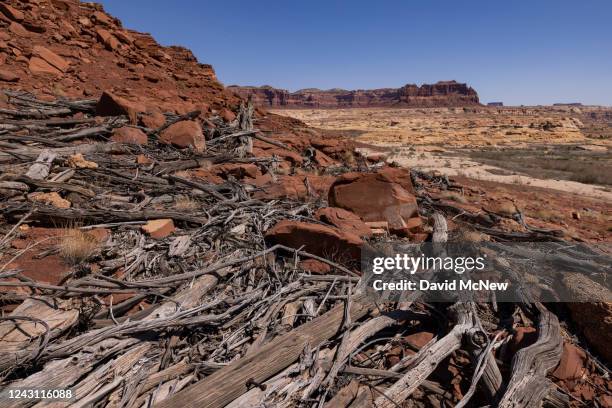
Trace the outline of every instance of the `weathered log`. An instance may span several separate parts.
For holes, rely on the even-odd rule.
[[[536,304],[535,307],[539,313],[539,318],[537,328],[538,338],[535,343],[518,351],[512,359],[512,368],[510,380],[498,405],[502,408],[514,408],[539,406],[554,385],[545,375],[558,364],[562,353],[562,341],[558,319],[541,304]]]
[[[247,380],[251,379],[256,382],[260,383],[288,366],[298,358],[307,344],[313,347],[328,339],[335,334],[341,326],[344,314],[344,306],[340,304],[318,318],[306,323],[290,332],[271,341],[254,354],[238,360],[219,370],[192,386],[162,402],[157,406],[161,408],[182,407],[223,407],[247,391]],[[352,305],[350,312],[351,319],[356,320],[364,316],[369,311],[369,306],[363,303],[364,299],[357,296]]]
[[[17,205],[6,208],[2,212],[8,219],[15,220],[28,211],[35,209],[31,217],[32,220],[37,220],[42,222],[52,220],[66,222],[70,222],[76,219],[86,224],[92,223],[134,221],[169,218],[178,221],[182,221],[199,225],[205,224],[207,220],[202,217],[188,215],[184,213],[176,211],[162,211],[150,210],[130,211],[108,210],[100,210],[77,208],[61,209],[49,206],[39,205]]]
[[[425,379],[433,372],[440,362],[461,346],[463,337],[469,330],[475,327],[475,322],[471,308],[466,304],[459,303],[455,305],[457,317],[456,318],[457,323],[449,333],[430,347],[422,350],[418,353],[417,357],[410,367],[399,380],[384,392],[384,394],[376,398],[375,405],[381,408],[394,408],[401,403],[420,386]]]

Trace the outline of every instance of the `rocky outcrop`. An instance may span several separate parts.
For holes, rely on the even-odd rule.
[[[328,90],[310,89],[304,89],[292,93],[283,89],[277,89],[270,86],[255,87],[245,86],[231,86],[227,88],[244,98],[252,97],[255,104],[262,107],[283,108],[339,108],[362,107],[442,107],[479,105],[479,99],[475,90],[464,83],[459,83],[455,81],[441,81],[434,84],[424,84],[420,86],[408,84],[400,88],[387,88],[367,90],[354,90],[332,89]]]
[[[37,97],[48,98],[58,95],[73,98],[98,98],[105,90],[116,96],[139,102],[146,107],[146,111],[172,112],[181,114],[208,106],[219,111],[225,108],[234,109],[240,103],[235,94],[226,90],[217,80],[212,66],[199,63],[190,50],[176,46],[164,47],[157,43],[151,35],[124,28],[119,20],[105,13],[101,5],[73,0],[36,1],[12,0],[1,0],[0,5],[0,80],[3,87],[16,88],[34,93]]]

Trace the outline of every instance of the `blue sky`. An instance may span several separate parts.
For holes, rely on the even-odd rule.
[[[182,45],[191,49],[201,62],[212,64],[223,84],[260,85],[266,84],[291,90],[309,87],[359,89],[402,86],[407,83],[425,83],[453,79],[470,84],[478,91],[482,101],[502,101],[509,105],[567,102],[612,105],[612,0],[505,0],[383,0],[379,2],[356,0],[349,1],[195,0],[99,0],[108,12],[121,19],[125,27],[151,33],[162,45]]]

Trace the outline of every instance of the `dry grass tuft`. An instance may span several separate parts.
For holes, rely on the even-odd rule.
[[[342,154],[342,158],[344,162],[345,163],[351,167],[355,166],[357,161],[356,162],[355,154],[353,150],[347,150]]]
[[[79,229],[74,228],[66,229],[65,234],[61,237],[58,245],[58,249],[61,257],[68,263],[75,265],[86,261],[93,256],[99,247],[99,243],[95,237]]]
[[[563,221],[563,216],[557,212],[549,209],[538,209],[529,213],[530,217],[538,219],[544,221],[556,223]]]
[[[511,216],[517,213],[518,211],[517,207],[516,206],[513,202],[507,201],[503,201],[494,206],[493,210],[497,213],[502,215]]]
[[[194,200],[187,196],[180,196],[175,199],[174,206],[175,209],[181,211],[193,211],[198,210],[199,206],[198,202]]]

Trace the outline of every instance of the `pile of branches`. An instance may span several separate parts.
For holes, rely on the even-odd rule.
[[[0,389],[71,389],[74,397],[67,403],[52,403],[30,399],[10,399],[0,390],[2,407],[52,406],[183,407],[228,407],[293,406],[324,407],[473,406],[474,400],[493,402],[500,407],[569,406],[575,400],[546,376],[559,362],[562,351],[562,329],[556,316],[540,303],[513,304],[500,307],[472,302],[430,305],[413,298],[399,303],[375,304],[364,300],[357,271],[339,261],[281,245],[268,246],[263,233],[281,219],[312,220],[319,203],[252,199],[250,190],[236,180],[217,184],[180,176],[181,171],[211,163],[254,163],[270,171],[276,159],[249,156],[251,137],[279,145],[252,128],[252,108],[244,106],[235,122],[228,125],[218,118],[209,118],[217,126],[209,132],[205,154],[156,143],[159,132],[174,122],[200,114],[166,115],[166,124],[160,129],[141,128],[152,141],[146,147],[105,143],[113,128],[129,123],[126,117],[93,118],[96,100],[41,102],[26,93],[6,92],[16,110],[0,109],[0,155],[3,229],[0,250],[7,253],[22,224],[65,226],[85,232],[101,227],[112,231],[101,247],[56,285],[34,281],[8,265],[35,244],[1,259],[0,286],[4,304],[20,303],[11,314],[0,317]],[[495,214],[484,218],[437,202],[426,193],[429,187],[457,188],[447,180],[414,172],[422,213],[433,221],[433,241],[448,240],[446,218],[459,219],[498,240],[558,239],[556,232],[532,229],[527,233],[508,233],[495,228]],[[534,343],[517,351],[509,364],[495,358],[493,352],[507,344],[514,324],[534,324],[537,336]],[[430,380],[431,374],[444,364],[452,364],[465,376],[464,393],[460,396],[451,385]],[[72,207],[59,208],[29,201],[24,197],[37,190],[70,193]],[[167,239],[153,239],[139,228],[152,219],[171,219],[181,229]],[[426,327],[436,332],[428,343],[416,346],[402,338]],[[308,258],[329,265],[330,273],[315,275],[301,265]],[[96,165],[74,165],[71,161],[79,152]],[[152,159],[148,166],[137,165],[133,159],[139,153]],[[606,367],[597,363],[598,375],[610,376]],[[177,210],[177,201],[190,204]]]

